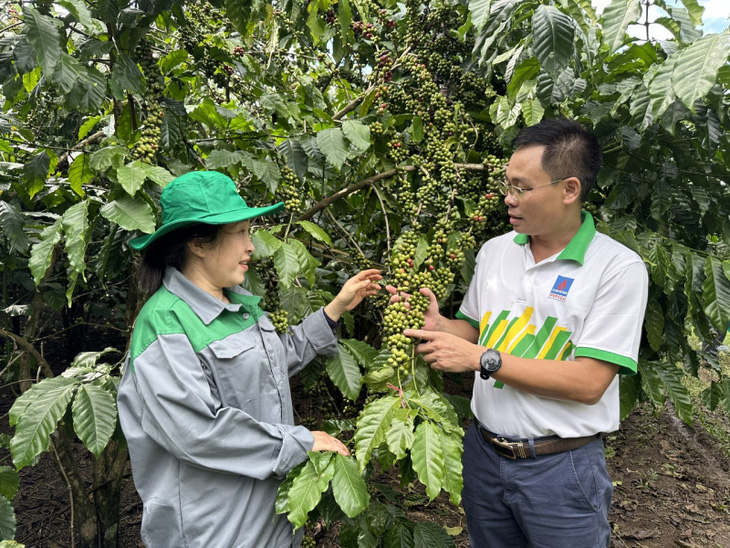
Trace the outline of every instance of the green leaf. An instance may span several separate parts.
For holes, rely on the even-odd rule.
[[[19,477],[17,471],[11,467],[7,466],[0,466],[0,495],[11,501],[18,491],[19,483]]]
[[[326,368],[328,375],[332,381],[345,396],[354,401],[358,398],[361,388],[361,377],[360,370],[356,361],[346,346],[338,344],[339,351],[337,355],[332,356],[327,359]]]
[[[13,506],[10,501],[3,497],[0,497],[0,538],[5,539],[13,539],[16,534],[16,518]],[[0,548],[23,548],[23,545],[11,540],[3,540],[0,544]]]
[[[18,209],[12,203],[4,201],[0,201],[0,226],[11,247],[22,254],[26,253],[30,244],[29,238],[23,229],[24,225],[23,217]]]
[[[34,47],[26,39],[20,38],[15,44],[13,51],[13,57],[15,61],[15,67],[19,75],[24,75],[35,70],[38,65]]]
[[[72,404],[74,430],[86,447],[98,458],[111,438],[116,426],[117,416],[117,410],[114,396],[107,390],[98,386],[85,384],[80,386]]]
[[[706,96],[716,83],[719,69],[726,64],[730,53],[730,35],[724,33],[720,34],[708,34],[678,53],[671,79],[672,86],[677,96],[687,108],[694,112],[695,108],[695,101]]]
[[[23,18],[26,29],[26,38],[34,47],[38,61],[44,74],[49,77],[53,74],[61,55],[60,38],[59,32],[55,20],[51,17],[41,14],[29,4],[23,5]]]
[[[77,60],[66,53],[62,52],[60,58],[55,67],[52,80],[64,94],[68,94],[73,89],[77,82],[81,80],[86,76],[86,72],[82,66]]]
[[[620,398],[620,419],[622,420],[628,417],[633,410],[635,405],[639,398],[641,390],[641,375],[620,375],[620,388],[619,392]]]
[[[101,116],[90,116],[80,127],[78,133],[78,139],[83,140],[87,136],[91,129],[96,126],[101,119]]]
[[[58,0],[57,3],[65,8],[73,17],[76,21],[83,25],[88,32],[93,32],[94,27],[91,15],[85,4],[80,0]]]
[[[706,277],[703,284],[703,299],[705,303],[705,312],[708,316],[716,328],[721,332],[725,331],[730,325],[730,261],[723,261],[710,255],[706,259],[704,267],[704,272]]]
[[[542,121],[545,111],[539,99],[533,98],[522,103],[522,112],[525,122],[528,126],[534,125]]]
[[[309,16],[306,23],[309,29],[315,46],[319,44],[321,38],[325,31],[326,25],[319,13],[319,2],[311,2],[306,6],[309,12]]]
[[[42,150],[40,153],[33,155],[29,161],[24,164],[22,179],[26,186],[26,190],[32,198],[38,192],[43,189],[51,167],[51,158],[47,150]]]
[[[351,27],[352,19],[352,11],[348,0],[340,0],[338,3],[338,16],[337,14],[340,30],[340,35],[343,45],[353,41],[354,35]]]
[[[265,159],[257,159],[253,161],[253,172],[267,187],[270,192],[274,194],[281,178],[281,174],[277,164],[271,160]]]
[[[415,437],[414,430],[415,425],[413,415],[409,409],[398,409],[395,413],[392,421],[386,433],[386,442],[391,453],[399,460],[403,459],[406,456],[408,451],[412,448]]]
[[[355,339],[340,339],[339,343],[346,347],[349,353],[351,353],[357,362],[359,366],[367,369],[378,354],[379,351],[366,342]]]
[[[155,230],[156,222],[155,215],[150,206],[146,201],[139,197],[123,196],[122,198],[106,203],[100,210],[101,215],[105,218],[117,224],[124,229],[130,231],[139,230],[147,234],[152,234]]]
[[[708,387],[700,394],[701,401],[713,412],[720,403],[721,403],[723,399],[727,397],[724,391],[723,384],[718,382],[712,381]]]
[[[469,0],[468,5],[471,17],[471,21],[475,28],[475,32],[480,32],[484,27],[489,19],[491,3],[491,0]]]
[[[332,128],[319,131],[316,136],[316,140],[318,148],[324,155],[328,162],[338,170],[342,168],[347,158],[347,150],[345,146],[344,138],[342,130],[338,128]]]
[[[116,173],[118,181],[129,196],[134,196],[144,183],[146,177],[146,173],[144,163],[138,160],[135,160],[118,168]]]
[[[692,24],[695,26],[702,26],[702,16],[705,10],[705,8],[700,5],[697,0],[680,0],[686,9],[691,19]]]
[[[281,246],[273,253],[274,265],[278,275],[279,283],[282,287],[287,288],[291,286],[300,272],[300,268],[299,257],[296,248],[290,243],[286,242],[282,242]]]
[[[180,126],[180,122],[177,116],[168,113],[163,118],[160,127],[160,143],[163,149],[167,150],[171,150],[178,146],[182,141],[183,132]]]
[[[95,178],[95,173],[89,165],[90,159],[87,154],[80,154],[73,160],[68,173],[70,186],[75,193],[81,197],[83,197],[85,193],[83,189],[83,185],[87,184]]]
[[[31,250],[31,254],[28,265],[33,276],[36,286],[41,282],[51,264],[54,248],[60,242],[62,233],[62,219],[58,218],[54,223],[43,230],[40,236],[40,241],[32,246]]]
[[[391,424],[395,413],[402,407],[400,398],[387,396],[380,398],[366,405],[358,419],[357,428],[354,436],[357,458],[361,471],[365,469],[371,458],[373,452],[385,439],[385,435]]]
[[[651,299],[647,304],[644,325],[647,336],[647,338],[652,349],[657,350],[661,347],[663,341],[664,327],[664,313],[660,304],[656,299]]]
[[[453,408],[444,397],[438,394],[434,390],[422,391],[420,396],[410,398],[409,402],[413,405],[417,405],[423,414],[446,430],[452,432],[458,429],[458,418]]]
[[[343,511],[349,518],[353,518],[362,512],[369,504],[370,498],[364,478],[360,475],[355,458],[347,457],[334,453],[334,474],[331,479],[333,495],[337,503]]]
[[[670,399],[674,405],[676,414],[687,424],[691,425],[693,420],[692,405],[689,393],[682,381],[684,375],[682,370],[678,367],[672,364],[663,364],[658,370],[658,374],[667,390]]]
[[[459,506],[461,502],[461,494],[463,486],[463,466],[462,461],[463,445],[462,440],[463,436],[463,432],[459,432],[454,434],[448,434],[444,433],[441,437],[442,446],[444,458],[444,478],[443,485],[444,489],[450,493],[450,500],[455,506]]]
[[[315,269],[320,266],[321,262],[312,255],[304,244],[298,240],[291,240],[287,243],[293,248],[296,253],[300,272],[299,273],[307,279],[311,287],[314,287],[316,280],[316,274]]]
[[[640,0],[613,0],[609,6],[603,12],[601,18],[601,26],[603,30],[603,42],[608,45],[609,52],[614,52],[624,45],[626,32],[630,23],[634,23],[640,18],[642,9],[640,4]]]
[[[325,243],[330,246],[334,245],[333,244],[329,235],[320,227],[314,223],[307,221],[297,221],[296,225],[297,224],[306,230],[311,236],[320,241]]]
[[[413,534],[414,548],[452,548],[455,546],[454,539],[448,534],[444,528],[436,523],[426,522],[413,524]]]
[[[347,120],[343,123],[342,127],[345,137],[357,148],[362,151],[367,150],[370,146],[371,142],[370,127],[360,122],[351,120]]]
[[[162,188],[166,187],[168,183],[172,181],[174,177],[168,170],[160,166],[152,165],[142,162],[140,162],[141,166],[144,171],[146,178],[151,180]]]
[[[649,362],[639,359],[639,371],[641,374],[641,382],[642,388],[656,407],[660,408],[664,405],[665,399],[664,385],[658,371],[663,366],[657,362]]]
[[[540,5],[534,13],[532,21],[533,37],[533,51],[544,69],[552,74],[557,74],[568,65],[574,54],[574,30],[572,18],[553,6]]]
[[[301,472],[309,461],[304,461],[291,470],[289,472],[285,478],[280,484],[277,493],[275,504],[275,510],[277,514],[281,514],[288,513],[289,509],[289,490],[290,490],[294,480]]]
[[[125,99],[127,93],[141,93],[144,88],[144,78],[136,63],[130,57],[123,53],[119,53],[112,70],[110,85],[114,98],[120,101]]]
[[[112,146],[104,147],[92,153],[90,157],[90,166],[92,170],[103,172],[112,167],[116,167],[118,168],[122,166],[124,158],[128,152],[126,148],[114,145]]]
[[[287,164],[295,173],[300,179],[304,179],[307,175],[309,159],[306,152],[299,141],[289,138],[282,142],[279,149],[286,158]]]
[[[255,14],[253,9],[257,4],[249,0],[225,0],[224,4],[226,16],[243,36],[247,36],[249,33],[248,25],[252,18]]]
[[[62,218],[62,226],[66,247],[69,264],[67,269],[68,285],[66,294],[69,308],[72,303],[72,296],[78,276],[83,274],[86,268],[85,256],[88,242],[88,234],[89,228],[88,215],[89,201],[84,201],[76,204],[67,209]]]
[[[16,401],[11,408],[9,416],[11,426],[16,425],[16,430],[11,443],[11,452],[14,464],[18,470],[32,463],[33,459],[45,450],[49,443],[51,433],[55,431],[59,421],[65,413],[76,389],[75,381],[61,377],[57,377],[43,380],[34,385],[20,397]]]
[[[283,242],[270,232],[264,229],[258,229],[252,234],[251,238],[255,248],[255,251],[253,256],[256,260],[269,257],[282,247]]]
[[[297,529],[306,523],[310,511],[314,509],[321,499],[322,493],[327,490],[335,472],[332,453],[319,453],[309,452],[310,459],[297,477],[295,477],[289,490],[289,510],[288,519]]]
[[[231,151],[223,149],[216,149],[211,151],[205,161],[206,168],[210,170],[215,170],[223,168],[227,168],[232,165],[239,165],[244,163],[250,156],[243,152],[239,151]]]
[[[444,464],[445,464],[441,440],[442,430],[435,424],[430,421],[424,421],[416,428],[415,437],[411,454],[414,469],[418,475],[419,480],[425,485],[427,494],[431,500],[438,496],[443,485],[445,475]]]

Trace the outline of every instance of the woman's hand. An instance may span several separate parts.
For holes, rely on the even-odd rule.
[[[333,320],[338,322],[343,312],[351,310],[357,306],[365,297],[377,294],[381,287],[377,282],[381,280],[382,276],[379,270],[375,269],[368,269],[360,272],[348,280],[344,285],[336,297],[325,308],[325,313]]]
[[[314,438],[314,444],[311,451],[319,451],[336,452],[344,456],[349,456],[350,453],[346,446],[338,439],[322,431],[312,431]]]

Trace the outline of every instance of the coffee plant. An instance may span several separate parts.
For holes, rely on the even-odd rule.
[[[658,408],[668,396],[682,420],[691,421],[692,407],[681,377],[703,373],[712,381],[702,398],[708,407],[730,406],[730,385],[715,357],[690,345],[690,333],[710,341],[730,324],[730,230],[729,33],[702,35],[702,8],[693,0],[648,0],[665,15],[656,21],[675,37],[662,43],[629,37],[628,24],[640,22],[642,0],[614,0],[599,17],[587,1],[497,1],[285,0],[271,4],[224,0],[119,4],[107,1],[63,0],[8,4],[0,18],[0,84],[5,105],[0,117],[0,211],[3,289],[3,379],[16,398],[9,415],[16,435],[0,444],[9,447],[15,467],[0,467],[0,535],[10,540],[16,533],[11,501],[19,484],[16,470],[33,464],[43,451],[53,451],[71,493],[79,546],[116,545],[118,532],[120,484],[127,456],[114,405],[116,385],[133,320],[141,304],[132,276],[137,258],[128,245],[130,237],[155,230],[161,189],[176,176],[194,169],[221,170],[238,182],[249,205],[285,202],[281,215],[257,220],[253,236],[256,252],[244,285],[258,295],[280,334],[329,301],[350,274],[374,265],[409,302],[389,302],[386,292],[342,317],[338,355],[309,365],[301,374],[303,387],[320,402],[318,417],[302,416],[301,424],[326,430],[347,442],[355,458],[317,453],[290,473],[279,492],[277,507],[314,542],[305,523],[340,523],[341,546],[450,546],[454,542],[440,525],[409,522],[406,509],[375,478],[392,469],[404,484],[422,483],[427,501],[446,491],[453,504],[460,504],[462,427],[469,403],[445,393],[443,379],[420,359],[402,329],[422,326],[427,300],[418,290],[432,289],[447,316],[454,314],[472,275],[475,252],[484,240],[509,230],[500,189],[510,142],[520,127],[557,115],[575,117],[594,129],[604,146],[605,167],[586,205],[600,229],[640,252],[652,276],[638,376],[622,378],[622,411],[625,416],[638,400],[651,400]],[[84,478],[72,455],[75,436],[96,456],[92,478]],[[45,358],[44,342],[63,340],[66,350]]]

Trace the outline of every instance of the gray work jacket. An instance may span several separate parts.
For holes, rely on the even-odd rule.
[[[225,304],[197,287],[172,267],[167,270],[162,287],[146,302],[135,323],[129,354],[118,392],[119,419],[128,443],[135,485],[143,501],[142,538],[148,548],[236,548],[289,547],[297,544],[287,518],[274,512],[275,497],[281,479],[294,467],[305,459],[315,440],[309,429],[295,425],[288,378],[319,354],[337,353],[337,340],[321,309],[281,336],[258,305],[259,299],[238,286],[225,290],[232,304]]]

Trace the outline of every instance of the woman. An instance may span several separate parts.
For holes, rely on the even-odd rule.
[[[313,432],[294,424],[288,377],[302,369],[314,356],[338,352],[334,329],[342,313],[378,291],[379,271],[365,270],[347,281],[333,301],[281,336],[258,304],[260,299],[241,288],[254,248],[249,235],[251,218],[280,211],[282,203],[262,208],[248,208],[231,179],[219,172],[191,172],[172,181],[161,194],[162,226],[153,234],[131,240],[132,248],[146,251],[140,269],[140,289],[152,293],[135,322],[128,359],[118,393],[119,420],[128,442],[135,485],[143,501],[142,538],[147,547],[261,548],[298,546],[302,535],[296,538],[286,517],[274,513],[275,496],[280,482],[291,469],[307,458],[307,451],[331,451],[349,455],[343,443],[323,432]]]

